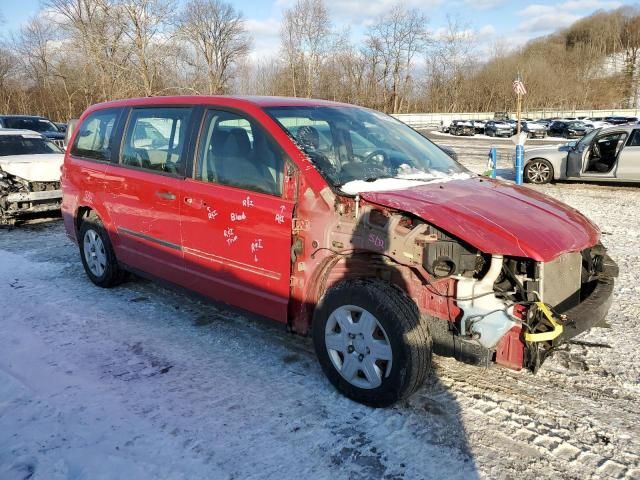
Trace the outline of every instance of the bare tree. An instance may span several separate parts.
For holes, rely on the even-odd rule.
[[[282,47],[291,73],[293,96],[298,94],[296,82],[300,80],[301,73],[304,72],[304,96],[311,97],[317,84],[319,69],[328,52],[332,50],[332,44],[333,36],[331,23],[328,12],[323,0],[298,0],[291,8],[285,11],[281,28]]]
[[[230,4],[220,0],[188,0],[179,18],[177,31],[181,39],[191,45],[205,64],[207,69],[208,94],[219,94],[227,91],[232,68],[242,60],[249,52],[251,45],[251,39],[245,27],[242,15]]]
[[[167,28],[175,6],[171,0],[119,0],[114,8],[122,10],[126,27],[123,32],[125,37],[129,41],[132,52],[132,63],[142,83],[143,91],[146,96],[152,96],[155,92],[159,68],[162,58],[162,50],[168,39]]]
[[[380,61],[381,75],[380,79],[384,87],[385,99],[385,107],[394,113],[399,112],[408,92],[410,84],[413,62],[416,54],[424,50],[427,43],[427,35],[426,28],[427,20],[426,16],[416,9],[407,9],[402,3],[398,3],[388,12],[379,17],[375,23],[370,27],[367,36],[367,44],[372,56]]]
[[[83,76],[86,80],[84,96],[88,101],[102,101],[120,96],[127,92],[127,77],[130,70],[130,49],[126,46],[125,37],[126,22],[121,9],[116,8],[115,0],[46,0],[43,5],[56,14],[57,18],[61,18],[60,25],[67,37],[84,59],[79,75]]]

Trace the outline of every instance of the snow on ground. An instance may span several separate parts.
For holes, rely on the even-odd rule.
[[[640,226],[637,221],[640,188],[573,184],[559,184],[535,188],[577,207],[603,228],[604,241],[621,270],[609,319],[611,329],[595,329],[545,363],[538,375],[495,368],[483,369],[436,357],[436,376],[409,401],[389,409],[371,409],[347,400],[333,390],[318,366],[309,340],[289,335],[280,326],[207,304],[138,278],[110,291],[94,287],[84,276],[76,248],[67,241],[60,220],[0,232],[0,425],[0,479],[98,479],[145,478],[286,479],[557,478],[640,478],[640,368],[637,355],[640,345]],[[487,154],[461,139],[454,144],[463,162],[476,171],[484,171]]]

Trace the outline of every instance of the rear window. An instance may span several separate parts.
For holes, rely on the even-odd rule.
[[[184,174],[184,153],[189,121],[191,114],[191,108],[141,108],[132,111],[128,124],[122,152],[121,164],[144,169],[175,174]]]
[[[39,135],[0,135],[0,156],[24,155],[37,154],[60,154],[64,152],[55,145]]]
[[[24,129],[39,132],[59,132],[59,129],[50,121],[46,119],[34,118],[17,118],[5,117],[3,121],[5,128],[14,129]]]
[[[81,124],[71,150],[71,155],[103,161],[111,161],[111,147],[114,128],[119,110],[102,110],[90,114]]]

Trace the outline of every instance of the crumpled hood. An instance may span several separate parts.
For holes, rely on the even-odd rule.
[[[423,185],[391,192],[364,192],[359,195],[367,201],[411,213],[486,253],[530,258],[547,263],[565,252],[578,251],[597,244],[600,234],[599,229],[575,209],[527,187],[519,187],[505,182],[487,179],[474,178],[467,180],[454,180],[447,183]]]
[[[56,181],[60,180],[61,171],[60,171],[64,158],[64,154],[34,154],[31,155],[0,156],[0,169],[10,174],[21,178],[28,181],[45,182]]]

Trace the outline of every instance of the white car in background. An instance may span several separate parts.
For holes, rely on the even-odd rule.
[[[61,167],[64,159],[64,152],[50,140],[39,133],[30,130],[0,129],[0,224],[14,224],[21,219],[31,216],[59,210],[61,205],[62,195],[60,184]]]
[[[605,128],[614,125],[610,123],[605,121],[603,117],[589,117],[591,118],[586,118],[582,121],[584,122],[591,125],[593,129],[601,128]]]

